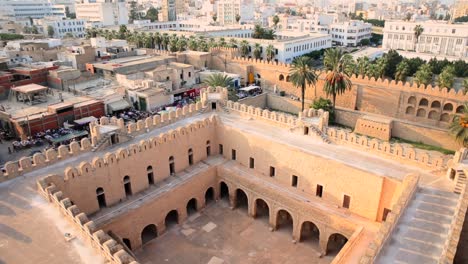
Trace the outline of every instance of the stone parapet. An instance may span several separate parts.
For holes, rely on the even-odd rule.
[[[118,264],[138,264],[138,262],[129,254],[124,250],[123,246],[119,244],[102,230],[98,230],[93,221],[90,221],[85,213],[81,213],[77,206],[72,204],[69,198],[64,197],[63,193],[56,188],[54,184],[48,184],[43,180],[39,180],[37,183],[39,192],[61,212],[65,217],[78,231],[89,245],[99,252],[101,256],[105,258],[107,263]]]
[[[457,249],[458,244],[460,239],[461,231],[462,231],[468,206],[468,185],[465,180],[464,185],[459,197],[455,210],[455,214],[452,219],[448,232],[448,236],[443,248],[442,255],[440,256],[439,263],[453,263]],[[468,169],[464,169],[464,173],[468,176]]]
[[[418,186],[419,179],[419,175],[409,174],[403,179],[401,189],[402,187],[402,192],[396,203],[394,204],[391,212],[387,215],[387,219],[381,226],[375,237],[374,241],[370,245],[364,256],[360,259],[360,264],[370,264],[374,263],[377,257],[384,246],[391,238],[391,235],[395,229],[397,225],[400,218],[413,198],[417,190]]]
[[[439,155],[435,156],[428,151],[407,147],[402,144],[397,143],[391,144],[389,142],[361,135],[338,128],[333,128],[329,127],[327,130],[327,134],[330,140],[338,144],[344,144],[366,149],[368,151],[394,157],[406,162],[407,161],[417,165],[439,169],[446,168],[448,162],[452,159],[452,155]]]
[[[23,157],[16,161],[9,161],[5,163],[4,167],[4,171],[0,171],[0,182],[6,181],[15,178],[33,170],[45,167],[50,165],[81,154],[87,152],[91,151],[91,143],[88,138],[84,138],[79,142],[73,142],[68,145],[64,145],[60,146],[57,150],[53,149],[49,149],[40,153],[36,153],[31,157]]]

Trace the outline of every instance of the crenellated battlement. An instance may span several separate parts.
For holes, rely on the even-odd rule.
[[[196,133],[197,130],[208,127],[215,126],[218,122],[218,117],[214,115],[209,118],[192,123],[167,132],[146,140],[142,140],[138,143],[132,144],[125,148],[120,148],[114,152],[108,152],[101,157],[96,157],[90,162],[81,162],[78,166],[74,167],[69,166],[65,169],[63,179],[65,181],[69,181],[81,177],[85,177],[93,174],[97,170],[107,167],[115,166],[116,164],[129,158],[130,157],[135,158],[154,148],[164,148],[169,144],[181,137]]]
[[[42,179],[37,182],[39,192],[63,214],[67,220],[69,220],[72,224],[92,247],[93,248],[100,252],[107,262],[115,264],[138,264],[138,262],[129,254],[125,251],[123,246],[118,243],[102,230],[98,229],[93,221],[90,221],[87,215],[81,211],[76,205],[73,205],[70,199],[64,196],[62,192],[52,183],[46,183],[45,179]]]
[[[77,156],[83,153],[91,151],[92,147],[91,142],[88,138],[84,138],[79,142],[73,142],[68,145],[63,145],[59,146],[57,150],[53,149],[49,149],[44,152],[35,154],[31,157],[23,157],[16,161],[10,161],[6,162],[4,167],[5,171],[4,172],[0,171],[0,182],[1,182],[15,178],[33,170],[39,169],[64,160],[71,157]]]
[[[453,157],[450,155],[439,155],[435,156],[428,151],[407,147],[401,144],[397,143],[392,144],[387,141],[385,141],[361,135],[341,129],[328,127],[327,134],[330,140],[339,144],[344,144],[366,149],[376,153],[382,154],[405,161],[407,161],[436,169],[446,168],[448,163]]]

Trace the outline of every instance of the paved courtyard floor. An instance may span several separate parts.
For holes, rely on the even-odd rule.
[[[247,215],[246,209],[239,208],[234,210],[229,209],[227,201],[223,200],[216,203],[211,203],[203,210],[190,216],[187,221],[171,228],[164,234],[144,245],[143,249],[136,253],[138,259],[142,264],[157,263],[186,264],[243,264],[247,263],[262,264],[331,263],[333,256],[319,258],[318,241],[292,244],[292,229],[280,229],[274,232],[269,231],[268,220],[266,216],[255,219]]]

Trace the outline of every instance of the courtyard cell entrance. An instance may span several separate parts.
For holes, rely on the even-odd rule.
[[[141,235],[142,244],[144,245],[157,237],[157,229],[155,225],[153,224],[151,224],[147,226],[142,230]],[[129,242],[127,246],[131,245],[130,244]]]
[[[257,264],[261,263],[276,264],[296,263],[319,264],[326,264],[331,263],[333,256],[317,257],[320,253],[319,249],[308,243],[291,243],[291,233],[277,232],[270,232],[268,225],[237,210],[231,210],[228,204],[224,202],[217,202],[199,212],[200,216],[191,221],[187,221],[172,228],[172,232],[168,232],[156,239],[154,243],[149,243],[141,250],[134,252],[141,263],[149,264],[166,263],[222,263],[213,261],[214,257],[222,260],[226,263],[235,264]],[[261,209],[258,217],[265,217],[266,210]],[[210,231],[205,230],[206,226],[211,226]]]

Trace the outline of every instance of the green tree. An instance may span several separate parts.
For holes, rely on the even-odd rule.
[[[187,41],[185,37],[183,37],[179,39],[177,43],[177,50],[181,52],[186,50],[187,45]]]
[[[72,38],[75,36],[71,33],[69,32],[65,34],[64,37],[65,38]]]
[[[47,28],[47,33],[49,37],[53,37],[55,33],[54,28],[50,25],[48,25]]]
[[[207,52],[209,51],[209,47],[208,43],[204,40],[200,40],[198,43],[198,47],[197,47],[199,51]]]
[[[158,32],[156,32],[154,36],[154,43],[155,49],[157,46],[158,50],[161,50],[162,37],[160,33]]]
[[[129,33],[128,29],[126,25],[120,25],[119,27],[118,38],[121,39],[126,39],[127,34]]]
[[[370,40],[368,39],[363,39],[360,41],[360,45],[364,46],[368,46],[370,44]]]
[[[137,6],[137,2],[135,1],[131,1],[130,4],[129,19],[132,24],[133,22],[134,21],[140,19],[140,14],[138,13]]]
[[[274,46],[270,44],[270,45],[267,46],[265,51],[266,57],[268,61],[272,61],[274,59],[276,51]]]
[[[468,78],[467,78],[463,80],[463,85],[462,83],[464,94],[466,95],[468,92]]]
[[[425,62],[425,61],[419,58],[419,57],[417,58],[405,59],[408,63],[410,71],[409,70],[408,76],[413,76],[418,70]]]
[[[329,112],[329,121],[332,125],[335,121],[335,117],[334,110],[331,100],[320,97],[321,98],[315,99],[314,99],[313,103],[311,106],[312,108],[317,110],[321,109],[325,111]]]
[[[419,85],[423,84],[426,85],[430,84],[432,81],[432,70],[429,64],[423,64],[420,68],[415,74],[414,77],[414,81]]]
[[[32,28],[31,33],[34,34],[39,34],[37,26],[33,25]]]
[[[240,14],[236,14],[235,19],[238,24],[241,18]]]
[[[198,46],[198,42],[193,38],[191,38],[190,40],[189,38],[188,47],[189,49],[193,51],[197,51]]]
[[[388,61],[386,57],[382,57],[376,60],[377,72],[378,74],[376,78],[384,78],[385,74],[385,69],[386,69],[388,65]]]
[[[156,8],[152,7],[150,7],[147,12],[145,18],[150,20],[152,22],[158,21],[158,10]]]
[[[395,76],[395,80],[400,81],[405,81],[407,76],[409,75],[410,68],[408,62],[404,60],[405,61],[400,62],[397,67],[396,69]]]
[[[369,65],[370,62],[368,57],[366,56],[365,56],[357,59],[357,63],[355,69],[355,74],[365,76],[367,72]]]
[[[278,16],[276,15],[275,15],[272,20],[274,24],[274,27],[277,28],[277,24],[278,24],[280,20]]]
[[[466,15],[464,16],[458,17],[454,19],[454,22],[459,23],[468,22],[468,15]]]
[[[416,51],[416,46],[418,43],[420,35],[424,32],[424,28],[420,25],[416,25],[414,29],[415,45],[415,49]]]
[[[238,44],[236,39],[232,38],[231,38],[229,42],[229,47],[233,48],[237,48],[237,44]]]
[[[453,65],[447,65],[439,75],[438,78],[437,83],[440,88],[446,88],[451,89],[453,86],[454,81],[455,77],[455,69]]]
[[[240,46],[241,56],[246,57],[249,53],[249,44],[246,40],[242,40],[240,44]]]
[[[262,48],[260,44],[258,43],[257,42],[254,46],[253,54],[256,60],[257,59],[261,59],[262,57]]]
[[[317,80],[317,76],[312,65],[312,60],[308,57],[302,56],[294,59],[292,63],[289,75],[290,75],[290,79],[293,85],[298,88],[301,88],[301,100],[302,104],[301,108],[302,112],[304,110],[305,94],[306,87],[311,85],[315,85]]]
[[[454,62],[453,63],[453,64],[455,68],[455,73],[457,77],[461,77],[463,78],[468,77],[468,63],[463,60],[460,59]]]
[[[234,84],[233,78],[221,73],[216,73],[207,77],[203,82],[206,85],[214,87],[219,87],[217,86],[224,87],[232,87]]]
[[[463,145],[463,147],[467,147],[468,145],[468,102],[465,102],[463,106],[463,111],[462,115],[454,115],[452,122],[449,128],[450,134],[454,137],[456,141]]]
[[[222,37],[220,38],[218,43],[219,47],[226,47],[227,44],[224,37]]]
[[[403,57],[395,50],[391,50],[384,55],[384,59],[386,60],[385,68],[384,69],[384,74],[380,77],[386,76],[394,79],[395,78],[395,74],[396,68],[399,63],[403,61]]]
[[[31,34],[32,32],[32,28],[28,26],[24,26],[23,31],[25,34]]]
[[[324,63],[326,67],[330,70],[327,74],[325,78],[325,83],[323,88],[327,96],[332,96],[333,109],[336,107],[336,96],[342,94],[346,91],[351,89],[352,83],[345,71],[347,64],[350,60],[346,58],[350,54],[345,54],[339,49],[335,48],[333,49],[329,49],[325,51]]]
[[[260,26],[262,25],[257,24],[254,26],[253,35],[252,33],[252,38],[259,39],[261,39],[262,38],[264,34],[264,29]]]

